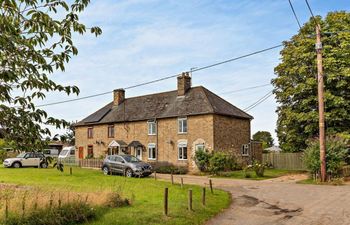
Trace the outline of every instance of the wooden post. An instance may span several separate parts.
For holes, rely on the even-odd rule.
[[[157,180],[157,173],[158,172],[154,171],[154,179]]]
[[[171,180],[172,186],[174,184],[173,175],[172,171],[171,173]]]
[[[203,187],[202,194],[202,205],[205,206],[206,202],[206,191],[205,187]]]
[[[72,175],[72,167],[70,167],[70,175]]]
[[[164,190],[164,215],[166,215],[167,217],[168,213],[168,189],[167,186]]]
[[[183,178],[181,176],[181,188],[183,188]]]
[[[209,180],[209,184],[212,195],[213,193],[212,180],[210,178]]]
[[[191,211],[192,211],[192,189],[189,189],[188,194],[188,210]]]

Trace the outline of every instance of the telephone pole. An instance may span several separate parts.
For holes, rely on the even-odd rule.
[[[319,141],[320,147],[321,175],[321,181],[325,183],[327,175],[326,172],[326,148],[325,127],[324,105],[324,83],[323,74],[322,53],[322,46],[320,30],[320,25],[316,23],[316,45],[317,61],[318,83],[318,91],[319,125]]]

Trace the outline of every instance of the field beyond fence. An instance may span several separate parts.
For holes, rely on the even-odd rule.
[[[299,152],[301,153],[269,153],[263,154],[262,161],[264,163],[271,164],[274,168],[278,169],[297,170],[305,170],[307,169],[304,164],[302,160],[303,153]]]

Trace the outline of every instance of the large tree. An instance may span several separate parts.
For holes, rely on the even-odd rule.
[[[290,41],[285,41],[283,50],[281,52],[281,63],[274,69],[277,76],[272,82],[276,99],[279,104],[277,111],[278,115],[277,128],[277,135],[281,146],[284,151],[300,151],[306,148],[306,139],[318,136],[318,113],[317,90],[317,76],[315,42],[315,21],[310,19]],[[349,131],[350,127],[350,13],[343,12],[331,12],[323,19],[317,15],[316,20],[321,25],[323,49],[323,63],[325,79],[325,107],[326,127],[327,133],[335,133]]]
[[[262,142],[262,145],[263,149],[273,146],[274,142],[274,138],[273,140],[271,133],[267,131],[259,131],[255,133],[252,138],[253,138],[254,141],[258,141]]]
[[[88,4],[90,0],[75,0],[69,5],[65,1],[57,0],[2,0],[0,11],[0,128],[5,129],[4,138],[13,142],[16,149],[29,150],[43,147],[43,137],[50,134],[49,129],[42,124],[55,126],[61,128],[68,124],[66,121],[48,116],[46,112],[32,104],[37,99],[44,99],[47,92],[57,91],[69,94],[79,94],[79,89],[75,86],[63,86],[53,81],[51,77],[55,70],[64,71],[65,67],[72,55],[76,55],[78,51],[73,42],[72,37],[74,33],[84,34],[87,30],[96,35],[101,34],[101,29],[97,27],[88,28],[83,24],[79,22],[78,14],[84,10]]]

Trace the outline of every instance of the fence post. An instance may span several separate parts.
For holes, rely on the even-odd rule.
[[[70,175],[72,175],[72,167],[70,167]]]
[[[192,189],[189,189],[188,194],[188,210],[191,211],[192,211]]]
[[[181,176],[181,189],[183,189],[183,178]]]
[[[168,213],[168,190],[167,186],[164,190],[164,213],[167,217]]]
[[[173,175],[172,171],[171,173],[171,180],[172,186],[174,184]]]
[[[209,184],[212,195],[213,193],[212,180],[210,178],[209,180]]]
[[[206,202],[206,191],[205,187],[203,187],[202,194],[202,205],[205,206]]]
[[[158,172],[154,171],[154,179],[157,180],[157,173]]]

